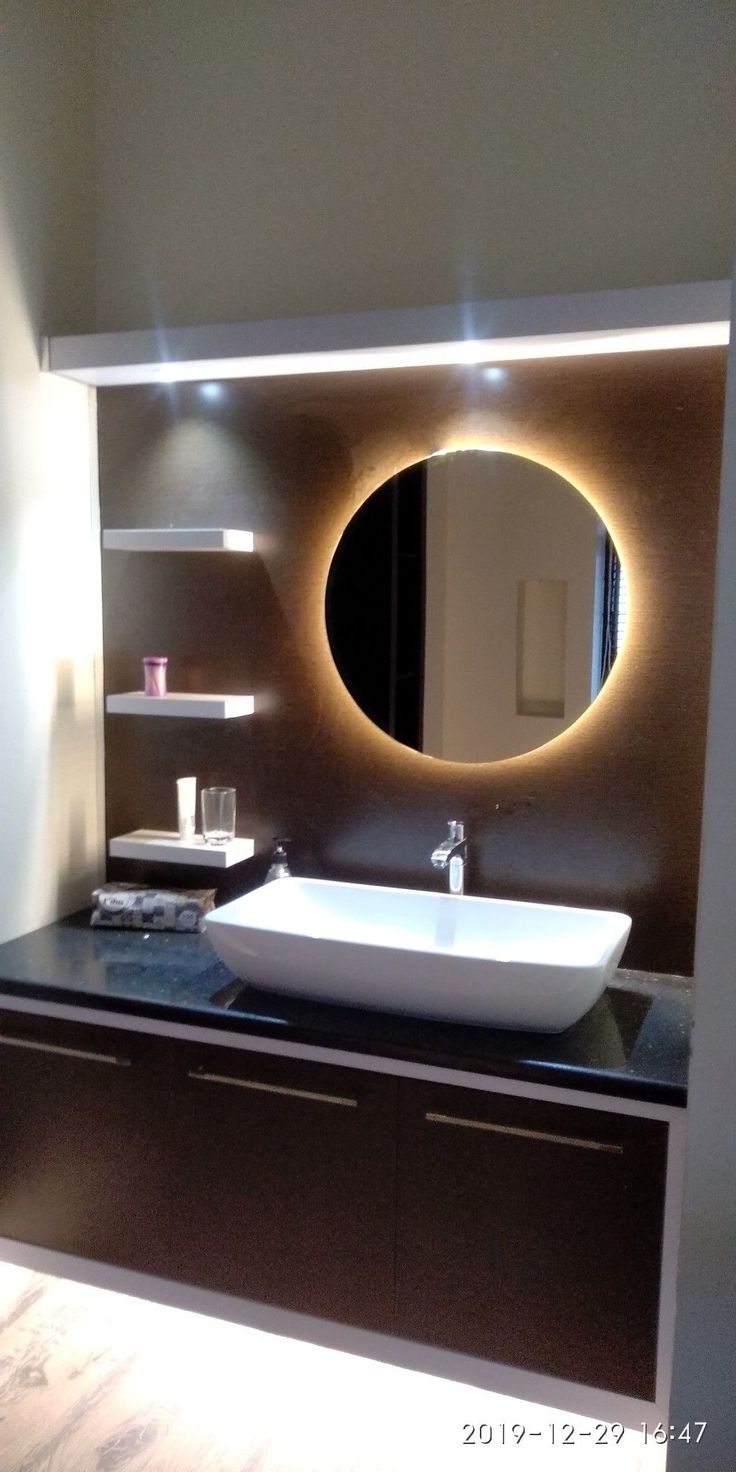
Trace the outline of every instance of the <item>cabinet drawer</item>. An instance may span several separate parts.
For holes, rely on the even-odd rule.
[[[392,1317],[392,1264],[395,1199],[395,1138],[396,1088],[393,1080],[358,1071],[277,1058],[253,1052],[194,1046],[178,1051],[176,1089],[180,1144],[173,1167],[176,1192],[183,1204],[174,1228],[175,1271],[189,1281],[289,1308],[375,1328],[390,1329]]]
[[[400,1093],[399,1196],[397,1247],[397,1331],[415,1338],[528,1369],[645,1398],[654,1396],[667,1137],[667,1125],[622,1115],[483,1092],[402,1082]]]

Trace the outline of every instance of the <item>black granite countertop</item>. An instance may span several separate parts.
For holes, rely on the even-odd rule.
[[[211,1000],[234,980],[204,935],[90,929],[88,911],[0,945],[0,1007],[3,995],[69,1004],[126,1016],[147,1017],[356,1053],[680,1106],[686,1102],[692,984],[683,978],[622,971],[589,1013],[562,1034],[512,1032],[311,1002],[247,986],[227,1010]]]

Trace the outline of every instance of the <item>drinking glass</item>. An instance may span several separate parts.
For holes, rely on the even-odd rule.
[[[236,790],[231,787],[209,787],[201,790],[202,828],[204,842],[209,845],[222,845],[232,840],[235,834]]]

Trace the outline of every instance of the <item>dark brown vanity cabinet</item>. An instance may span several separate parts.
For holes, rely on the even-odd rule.
[[[181,1208],[174,1215],[172,1257],[175,1275],[193,1283],[347,1323],[388,1331],[392,1328],[396,1081],[376,1074],[221,1047],[177,1046],[174,1091],[176,1114],[172,1184]]]
[[[53,1249],[154,1272],[166,1272],[169,1263],[168,1238],[167,1143],[161,1109],[168,1095],[170,1059],[166,1042],[139,1034],[5,1011],[0,1014],[0,1235]]]
[[[648,1399],[654,1397],[667,1134],[666,1124],[629,1116],[459,1088],[401,1081],[400,1090],[396,1327],[397,1334],[536,1371]]]
[[[668,1125],[640,1117],[413,1080],[264,1053],[6,1012],[0,1014],[0,1235],[153,1273],[184,1282],[647,1399],[653,1399]]]

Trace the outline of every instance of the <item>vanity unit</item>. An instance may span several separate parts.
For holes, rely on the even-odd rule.
[[[248,988],[242,996],[204,937],[90,931],[85,915],[0,947],[0,1234],[5,1254],[85,1277],[92,1264],[105,1264],[103,1281],[126,1288],[125,1270],[146,1274],[144,1292],[185,1304],[196,1289],[225,1294],[210,1311],[591,1414],[634,1422],[666,1403],[687,1048],[688,995],[685,983],[624,973],[578,1025],[557,1036],[505,1032],[324,1005]]]

